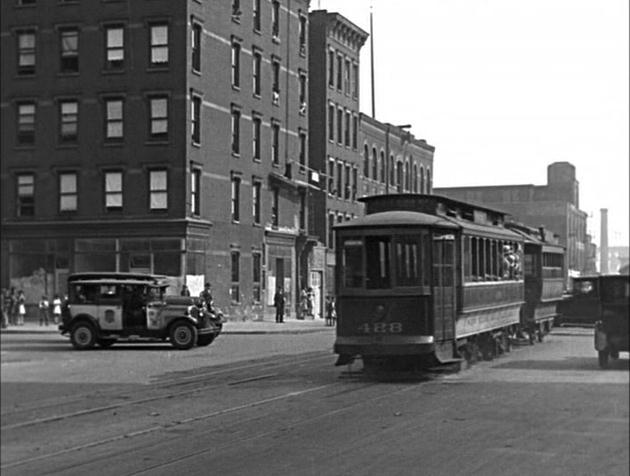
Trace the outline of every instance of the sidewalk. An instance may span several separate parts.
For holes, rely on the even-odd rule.
[[[222,334],[297,334],[328,331],[334,331],[333,327],[325,326],[324,319],[304,320],[287,319],[284,323],[276,323],[273,321],[229,321],[223,324]],[[46,326],[40,326],[37,321],[29,321],[28,318],[23,326],[11,326],[5,329],[0,329],[0,334],[27,334],[50,333],[59,333],[57,325],[53,324]]]

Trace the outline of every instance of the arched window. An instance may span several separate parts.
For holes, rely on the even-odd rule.
[[[398,161],[397,163],[396,170],[396,185],[399,193],[403,192],[403,183],[404,175],[403,168],[404,166],[402,161]]]
[[[381,182],[385,183],[386,181],[386,161],[384,151],[381,150],[380,155],[380,173],[379,178]]]
[[[375,147],[373,147],[372,150],[372,179],[376,180],[377,179],[378,165],[377,151]]]
[[[424,169],[421,165],[420,168],[420,193],[424,194],[425,192],[425,180]]]
[[[369,175],[369,150],[367,145],[368,144],[364,145],[364,176],[367,178]]]
[[[395,172],[394,159],[393,155],[390,155],[389,162],[389,170],[390,175],[389,179],[390,185],[395,185]]]
[[[410,180],[411,176],[410,169],[410,164],[408,158],[405,162],[404,177],[404,190],[409,192],[410,188]]]
[[[426,193],[428,194],[432,193],[432,184],[431,173],[430,169],[427,168],[426,174],[427,173]]]
[[[418,191],[418,169],[417,164],[413,163],[413,168],[412,181],[413,179],[412,190],[415,193],[419,192]]]

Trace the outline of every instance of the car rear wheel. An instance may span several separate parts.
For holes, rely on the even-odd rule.
[[[93,325],[88,322],[79,322],[73,326],[70,336],[71,342],[74,348],[78,350],[86,350],[94,347],[96,340],[96,331]]]
[[[192,348],[197,341],[197,330],[191,323],[184,321],[180,321],[173,325],[170,330],[170,341],[173,346],[178,349],[185,350]]]
[[[608,350],[598,351],[598,359],[600,368],[605,368],[608,366],[608,362],[609,354]]]

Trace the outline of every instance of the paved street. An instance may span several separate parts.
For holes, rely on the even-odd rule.
[[[598,368],[590,329],[559,328],[540,345],[517,347],[511,353],[493,361],[478,363],[458,373],[430,374],[414,381],[377,382],[360,374],[360,363],[350,369],[333,367],[333,330],[324,328],[316,332],[287,331],[282,334],[226,333],[208,347],[181,352],[164,345],[119,345],[108,350],[72,351],[67,340],[52,333],[2,335],[2,474],[187,474],[282,475],[455,474],[628,475],[629,370],[627,353],[604,372]]]

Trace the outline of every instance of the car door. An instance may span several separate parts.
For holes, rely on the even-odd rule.
[[[99,296],[97,316],[101,329],[114,331],[121,330],[123,326],[122,319],[122,302],[120,285],[115,283],[99,284]]]

